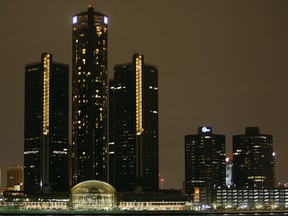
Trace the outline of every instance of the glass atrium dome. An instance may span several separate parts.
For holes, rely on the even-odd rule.
[[[74,186],[71,190],[71,200],[72,208],[78,210],[76,209],[83,210],[113,210],[116,205],[116,190],[114,187],[107,183],[100,181],[95,180],[91,180],[89,181],[85,181],[78,184]]]

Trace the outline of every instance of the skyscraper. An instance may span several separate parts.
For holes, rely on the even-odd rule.
[[[103,181],[107,181],[107,147],[108,143],[107,134],[107,97],[108,93],[107,62],[108,42],[107,38],[108,32],[108,18],[103,14],[94,11],[93,7],[89,6],[88,11],[77,14],[73,17],[72,62],[72,140],[72,150],[73,184],[86,180],[90,180],[95,179]]]
[[[234,135],[233,138],[233,176],[232,174],[233,182],[236,187],[248,187],[252,188],[257,187],[275,187],[275,159],[273,149],[273,136],[269,135],[261,134],[259,127],[247,127],[244,135]]]
[[[145,191],[157,191],[159,187],[159,149],[158,126],[158,70],[156,66],[150,65],[144,63],[144,56],[140,54],[135,54],[131,63],[122,64],[114,66],[114,80],[109,82],[115,86],[110,86],[110,97],[114,99],[110,104],[110,118],[115,118],[110,120],[111,125],[110,130],[114,130],[110,135],[111,147],[113,143],[113,149],[110,153],[114,159],[113,164],[114,173],[110,182],[115,186],[118,191],[135,191],[138,193]]]
[[[64,191],[68,190],[68,125],[69,69],[68,65],[54,62],[51,54],[43,53],[41,57],[41,62],[29,64],[25,65],[25,100],[24,155],[24,176],[25,190],[29,193],[46,193],[56,191]]]
[[[211,127],[198,127],[198,134],[185,136],[185,190],[187,195],[195,194],[194,193],[195,188],[205,188],[207,197],[206,204],[213,202],[209,197],[211,197],[213,188],[218,187],[224,187],[226,184],[226,169],[225,156],[226,152],[225,147],[225,136],[221,135],[213,134]]]

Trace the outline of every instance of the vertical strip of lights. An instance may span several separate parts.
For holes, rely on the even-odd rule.
[[[142,57],[140,54],[136,59],[136,133],[137,135],[141,135],[143,131],[142,124]]]
[[[49,131],[49,114],[50,92],[50,54],[45,54],[44,59],[44,67],[43,86],[43,135],[48,135]]]

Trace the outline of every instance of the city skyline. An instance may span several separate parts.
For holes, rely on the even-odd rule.
[[[71,83],[72,16],[80,11],[86,11],[90,3],[96,10],[109,16],[109,61],[108,74],[111,79],[114,65],[129,61],[132,54],[137,51],[145,56],[146,62],[156,64],[159,68],[159,101],[160,175],[165,179],[164,188],[180,188],[184,179],[184,135],[195,133],[198,127],[204,125],[213,127],[215,133],[226,135],[227,156],[232,156],[232,135],[244,133],[245,127],[252,126],[260,127],[263,133],[273,135],[276,155],[276,168],[277,182],[288,182],[288,177],[285,168],[288,139],[285,135],[287,130],[288,110],[287,96],[288,90],[287,82],[288,32],[285,26],[288,15],[285,10],[288,6],[288,2],[282,1],[273,2],[267,1],[169,1],[154,1],[137,2],[126,0],[120,2],[106,1],[58,1],[41,2],[29,0],[23,1],[0,1],[1,14],[3,33],[1,37],[1,71],[0,88],[4,95],[1,116],[3,123],[0,128],[2,138],[0,143],[2,178],[4,180],[5,171],[13,161],[23,164],[24,132],[24,78],[25,64],[35,61],[43,51],[51,52],[56,60],[70,65],[70,87]]]

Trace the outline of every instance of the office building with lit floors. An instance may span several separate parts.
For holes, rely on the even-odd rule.
[[[226,186],[226,177],[225,148],[225,136],[212,133],[212,127],[198,127],[198,134],[190,135],[185,135],[185,191],[186,195],[191,196],[192,200],[196,203],[200,203],[208,205],[212,203],[213,199],[213,193],[216,188]]]
[[[69,69],[68,65],[54,62],[51,54],[43,53],[40,62],[25,65],[25,108],[24,131],[24,186],[25,190],[28,194],[37,193],[47,193],[61,191],[68,191],[68,124],[69,78]]]
[[[235,187],[256,188],[270,188],[275,187],[275,155],[273,151],[273,136],[271,135],[261,134],[259,127],[247,127],[244,135],[233,135],[233,173],[232,177],[233,181]]]
[[[110,86],[110,93],[114,99],[114,103],[109,104],[113,106],[110,110],[110,117],[115,118],[109,122],[114,122],[110,129],[115,130],[111,133],[114,143],[113,153],[111,150],[109,155],[113,154],[114,160],[113,172],[113,179],[110,179],[117,191],[133,191],[139,194],[146,191],[157,191],[159,188],[159,148],[158,125],[158,71],[157,67],[144,62],[144,56],[140,54],[134,54],[132,62],[130,63],[115,65],[114,70],[114,81],[109,82],[115,86]]]
[[[108,72],[107,68],[108,48],[108,19],[105,15],[95,11],[90,5],[87,11],[74,15],[72,19],[73,36],[72,41],[72,120],[72,169],[73,185],[86,180],[94,180],[107,181],[108,129],[108,118],[107,114],[108,94]]]

